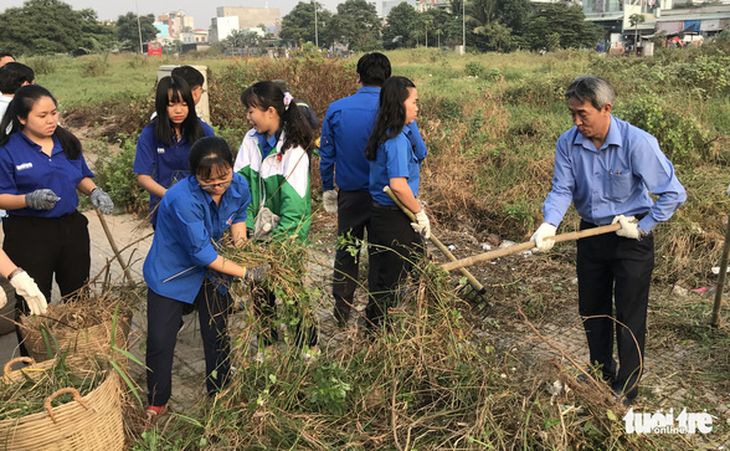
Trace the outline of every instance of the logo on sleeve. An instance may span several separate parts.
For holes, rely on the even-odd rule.
[[[20,164],[15,166],[17,171],[22,171],[27,169],[31,169],[33,167],[33,163],[31,162]]]
[[[158,147],[157,149],[157,153],[159,154],[163,154],[165,153],[165,149],[161,147]]]
[[[235,213],[233,213],[228,219],[226,222],[226,223],[228,226],[232,225],[232,221],[235,215]]]

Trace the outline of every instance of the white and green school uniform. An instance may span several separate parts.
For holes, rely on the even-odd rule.
[[[234,164],[234,170],[243,176],[249,183],[252,199],[248,209],[246,222],[249,229],[254,229],[254,221],[261,208],[265,206],[280,217],[279,224],[273,229],[272,236],[281,236],[297,235],[299,240],[305,242],[311,223],[310,162],[305,150],[299,146],[287,149],[283,154],[282,149],[285,138],[284,131],[264,159],[259,141],[260,134],[251,128],[244,138]]]

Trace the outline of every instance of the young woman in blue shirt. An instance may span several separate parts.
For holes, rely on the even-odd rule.
[[[58,125],[57,102],[48,90],[38,85],[30,85],[19,88],[0,125],[0,208],[7,210],[8,217],[2,221],[5,235],[3,247],[8,256],[34,279],[46,299],[50,299],[54,275],[62,296],[67,297],[79,291],[88,282],[90,267],[90,243],[86,217],[77,211],[78,199],[77,190],[89,196],[92,204],[106,214],[112,213],[113,204],[109,196],[96,186],[81,151],[81,144],[74,135]],[[28,313],[27,303],[20,296],[16,305],[19,312]],[[21,344],[21,354],[26,350]],[[22,341],[20,330],[17,337]]]
[[[148,416],[152,419],[164,411],[171,394],[171,373],[177,334],[184,307],[195,303],[198,310],[206,363],[206,386],[209,395],[214,395],[226,384],[230,368],[229,357],[230,340],[227,334],[227,322],[231,301],[228,291],[231,276],[257,282],[262,281],[266,271],[263,267],[247,269],[219,255],[215,247],[225,244],[222,237],[229,228],[234,245],[246,239],[246,212],[251,199],[248,183],[241,175],[234,173],[232,155],[225,140],[215,137],[207,137],[196,141],[189,154],[190,175],[170,188],[160,202],[155,236],[143,268],[145,281],[148,285],[148,323],[147,350]]]
[[[370,258],[369,287],[371,296],[366,311],[369,330],[378,327],[386,315],[388,308],[395,306],[397,285],[410,271],[414,253],[422,253],[422,238],[428,238],[430,231],[429,220],[417,199],[420,182],[420,168],[422,161],[416,153],[408,135],[412,130],[405,126],[415,121],[418,112],[416,87],[411,80],[403,77],[389,77],[382,86],[379,99],[380,109],[364,154],[370,162],[369,188],[373,201],[369,240],[374,248]],[[411,223],[409,219],[383,190],[386,185],[390,187],[398,199],[416,215],[416,222]]]
[[[157,87],[155,102],[156,117],[141,133],[137,143],[137,151],[132,171],[138,174],[138,183],[150,193],[150,220],[154,228],[156,224],[156,208],[166,191],[175,183],[188,175],[188,156],[192,145],[201,137],[214,135],[212,128],[197,117],[192,91],[186,81],[176,76],[167,76],[160,80]]]

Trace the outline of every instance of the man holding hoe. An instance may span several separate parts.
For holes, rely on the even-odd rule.
[[[618,399],[629,405],[638,394],[638,385],[642,372],[649,288],[654,264],[654,240],[652,231],[659,223],[667,220],[686,199],[686,192],[675,175],[673,166],[660,150],[657,140],[646,132],[610,115],[615,94],[608,80],[586,74],[575,79],[566,90],[565,97],[575,126],[559,137],[556,148],[553,186],[543,205],[544,221],[532,237],[538,251],[548,251],[554,244],[555,232],[572,201],[581,217],[581,230],[619,222],[622,228],[614,233],[585,238],[577,242],[577,270],[579,293],[579,313],[583,319],[590,353],[590,362],[601,370],[604,380],[609,382]],[[614,327],[616,331],[619,365],[613,358]],[[654,202],[649,193],[659,196]]]

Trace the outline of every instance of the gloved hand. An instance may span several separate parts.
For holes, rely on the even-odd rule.
[[[615,232],[619,236],[627,238],[632,239],[640,240],[642,235],[638,224],[638,220],[634,216],[630,216],[618,215],[612,220],[612,224],[619,222],[622,228]]]
[[[555,241],[550,238],[555,236],[557,227],[547,222],[543,222],[532,236],[530,240],[535,242],[536,246],[536,250],[539,252],[545,252],[550,250],[555,245]]]
[[[1,287],[0,290],[0,309],[4,308],[7,303],[7,296],[5,292]]]
[[[325,211],[329,213],[336,213],[338,210],[338,192],[335,189],[329,190],[323,192],[323,203]]]
[[[51,210],[60,199],[51,189],[39,189],[25,195],[25,200],[27,207],[37,210]]]
[[[114,206],[113,202],[111,198],[106,192],[99,188],[94,188],[90,194],[90,199],[91,203],[94,207],[99,209],[103,214],[107,215],[112,213]]]
[[[24,271],[12,277],[10,283],[15,289],[18,295],[22,296],[25,300],[29,308],[32,315],[45,314],[47,310],[47,302],[45,297],[36,284],[30,276]]]
[[[257,284],[261,283],[264,279],[267,273],[272,267],[268,264],[252,268],[246,268],[243,277],[243,281],[250,283]]]
[[[419,212],[415,213],[415,217],[416,221],[411,223],[413,230],[420,234],[423,238],[428,239],[430,236],[430,222],[428,218],[425,213],[425,209],[421,208]]]

